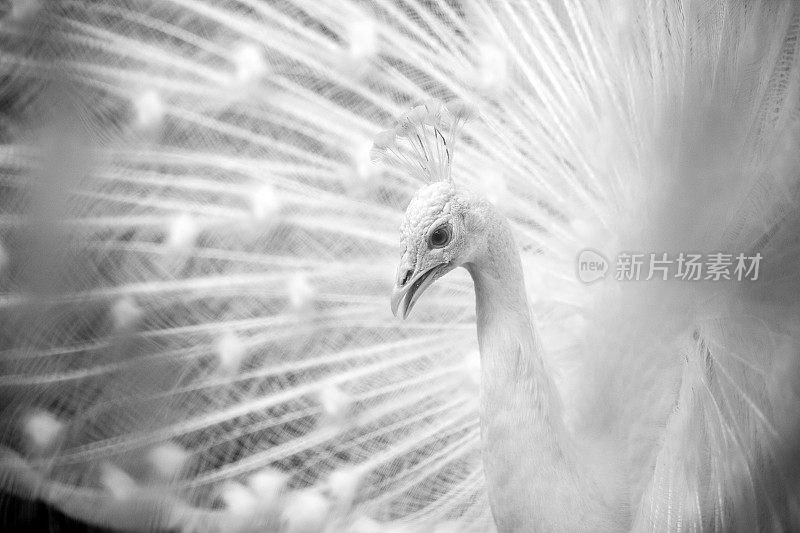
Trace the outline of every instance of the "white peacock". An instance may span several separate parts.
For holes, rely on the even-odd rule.
[[[121,2],[15,0],[0,24],[4,115],[0,121],[0,410],[0,486],[5,492],[40,499],[86,522],[127,530],[316,532],[320,531],[761,530],[800,530],[797,483],[800,362],[800,156],[800,13],[794,1],[506,1],[128,0]],[[757,280],[603,280],[584,285],[575,274],[575,257],[588,247],[608,259],[620,253],[758,253],[764,258]],[[399,273],[397,226],[406,207]],[[393,305],[406,321],[394,320],[386,306],[393,289]],[[382,159],[371,165],[370,152],[375,136]],[[399,115],[401,126],[379,135]]]

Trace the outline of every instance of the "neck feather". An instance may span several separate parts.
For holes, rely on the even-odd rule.
[[[479,346],[481,354],[481,417],[484,463],[491,506],[499,531],[568,530],[606,530],[605,511],[598,506],[602,499],[581,467],[561,415],[561,399],[539,348],[529,310],[521,261],[508,224],[499,214],[492,214],[485,246],[466,267],[474,282]]]
[[[512,398],[522,404],[517,407],[534,409],[548,421],[553,430],[561,428],[561,405],[560,398],[543,361],[531,319],[520,258],[507,224],[501,220],[494,235],[490,236],[484,253],[467,266],[475,286],[477,324],[483,379],[482,386],[487,399],[504,391],[514,391],[522,396]]]

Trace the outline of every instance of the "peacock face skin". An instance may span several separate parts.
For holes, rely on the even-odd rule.
[[[437,182],[420,189],[412,199],[406,211],[405,217],[400,229],[402,242],[404,249],[391,298],[391,306],[394,316],[404,319],[408,316],[415,303],[427,288],[435,281],[453,269],[465,263],[467,250],[465,218],[467,214],[464,198],[450,182]]]

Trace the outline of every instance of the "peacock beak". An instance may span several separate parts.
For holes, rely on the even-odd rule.
[[[420,272],[414,273],[410,270],[404,269],[399,269],[397,282],[391,296],[391,308],[394,316],[403,319],[407,318],[411,310],[419,298],[428,287],[439,277],[449,269],[450,263],[444,263]]]

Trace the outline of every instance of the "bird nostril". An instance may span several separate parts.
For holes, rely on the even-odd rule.
[[[406,270],[404,275],[400,284],[400,286],[405,286],[405,285],[411,277],[413,273],[412,270]]]

